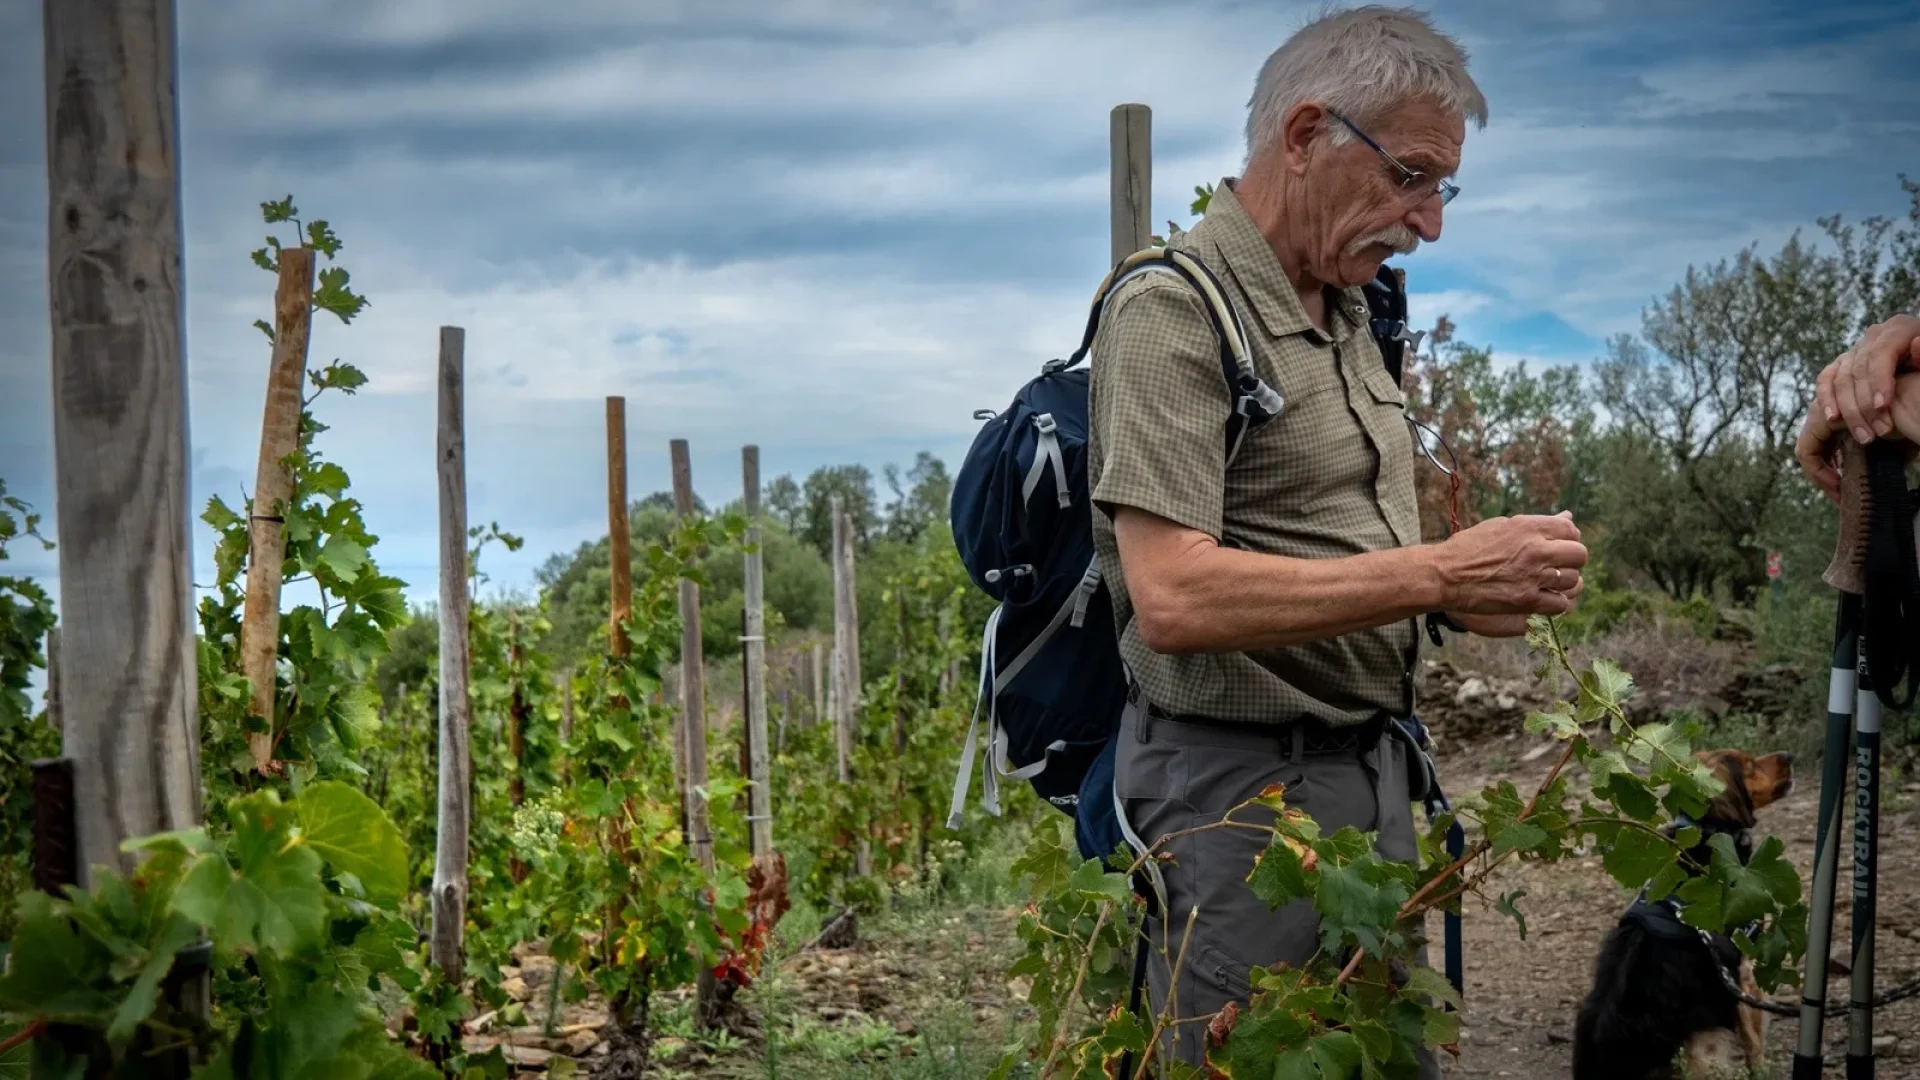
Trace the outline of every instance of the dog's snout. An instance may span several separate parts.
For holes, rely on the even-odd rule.
[[[1795,757],[1793,753],[1789,751],[1782,751],[1781,758],[1784,764],[1790,766],[1794,763]]]

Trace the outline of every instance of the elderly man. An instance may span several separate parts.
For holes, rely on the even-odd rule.
[[[1246,326],[1257,373],[1285,399],[1279,416],[1250,433],[1228,467],[1222,430],[1223,392],[1215,338],[1201,301],[1171,275],[1139,275],[1114,291],[1092,351],[1088,476],[1095,504],[1095,537],[1134,691],[1118,736],[1115,788],[1138,839],[1147,844],[1212,821],[1275,782],[1328,833],[1345,826],[1377,831],[1380,852],[1397,860],[1417,858],[1408,749],[1383,732],[1413,708],[1418,617],[1439,610],[1481,635],[1519,636],[1529,615],[1566,613],[1575,605],[1587,552],[1569,515],[1488,520],[1437,544],[1421,544],[1406,402],[1368,332],[1362,289],[1389,255],[1438,239],[1468,120],[1484,125],[1485,104],[1459,48],[1417,13],[1369,7],[1326,16],[1298,31],[1265,62],[1251,100],[1245,175],[1219,184],[1202,222],[1174,242],[1219,274]],[[1191,912],[1198,913],[1177,974],[1157,959],[1149,971],[1150,1000],[1158,1014],[1177,985],[1176,1019],[1202,1017],[1249,995],[1249,967],[1305,962],[1316,950],[1317,918],[1305,902],[1271,912],[1244,882],[1264,844],[1260,832],[1221,828],[1169,840],[1166,928],[1177,953]],[[1173,1057],[1199,1063],[1204,1025],[1184,1024],[1171,1035]],[[1440,1075],[1428,1053],[1422,1075]]]

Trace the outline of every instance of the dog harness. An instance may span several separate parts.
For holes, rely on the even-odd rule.
[[[1698,940],[1706,946],[1728,989],[1738,998],[1742,993],[1733,976],[1739,965],[1740,953],[1728,935],[1712,933],[1686,924],[1680,916],[1685,905],[1674,891],[1658,901],[1647,900],[1650,882],[1641,887],[1635,899],[1620,916],[1620,923],[1633,923],[1653,937],[1668,941]],[[1744,829],[1731,833],[1738,858],[1744,866],[1752,856],[1752,838],[1749,831]],[[1716,832],[1684,814],[1674,816],[1673,825],[1676,831],[1689,827],[1701,829],[1704,840]],[[1757,920],[1741,928],[1752,934],[1760,932],[1760,924]]]

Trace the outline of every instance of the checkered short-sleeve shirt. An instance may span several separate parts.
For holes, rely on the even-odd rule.
[[[1110,592],[1123,656],[1150,701],[1168,712],[1235,721],[1284,723],[1308,716],[1338,727],[1411,710],[1418,630],[1410,621],[1286,648],[1185,656],[1154,653],[1139,638],[1114,541],[1111,514],[1120,505],[1133,506],[1198,530],[1231,547],[1302,558],[1340,557],[1420,542],[1412,436],[1405,418],[1405,399],[1367,329],[1367,307],[1358,287],[1329,293],[1329,334],[1315,328],[1267,242],[1238,201],[1228,179],[1216,188],[1203,221],[1173,242],[1215,271],[1240,315],[1258,373],[1285,399],[1280,415],[1249,433],[1229,470],[1223,433],[1230,402],[1218,360],[1219,345],[1203,302],[1180,277],[1156,273],[1136,276],[1113,291],[1091,351],[1089,482],[1093,493],[1095,543]]]

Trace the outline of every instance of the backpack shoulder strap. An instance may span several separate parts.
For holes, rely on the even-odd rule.
[[[1188,252],[1169,248],[1146,248],[1123,259],[1101,282],[1094,296],[1080,346],[1067,359],[1050,361],[1042,370],[1049,374],[1075,367],[1089,354],[1106,302],[1122,283],[1143,272],[1169,272],[1185,280],[1202,298],[1219,342],[1222,376],[1233,402],[1226,424],[1227,463],[1231,464],[1247,431],[1277,416],[1285,403],[1280,394],[1257,375],[1254,368],[1243,325],[1220,280],[1199,258]]]

